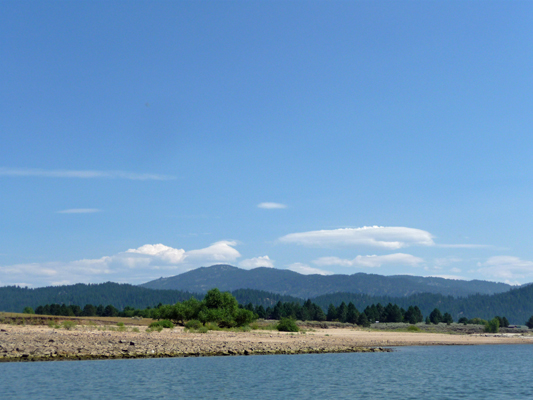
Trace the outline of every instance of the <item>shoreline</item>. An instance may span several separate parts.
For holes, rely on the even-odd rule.
[[[72,330],[58,329],[41,326],[25,326],[0,324],[0,362],[19,362],[42,361],[121,359],[253,355],[338,353],[363,352],[392,352],[394,347],[404,346],[456,345],[511,344],[533,344],[533,337],[528,334],[454,334],[378,331],[358,328],[312,329],[304,333],[290,333],[264,330],[246,332],[210,331],[204,334],[187,332],[180,327],[160,332],[145,332],[146,326],[137,326],[138,332],[128,331],[107,330],[94,326],[78,326]]]

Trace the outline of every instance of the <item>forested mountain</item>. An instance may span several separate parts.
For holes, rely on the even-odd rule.
[[[205,295],[175,290],[154,290],[128,284],[120,284],[109,282],[100,284],[79,284],[64,286],[57,286],[32,289],[13,286],[0,287],[0,311],[13,312],[21,312],[27,306],[34,308],[48,304],[78,305],[83,308],[86,304],[107,306],[111,305],[120,310],[127,306],[139,309],[156,306],[160,303],[165,304],[174,304],[179,301],[188,300],[191,296],[201,300]],[[252,303],[266,307],[275,305],[278,301],[287,302],[303,302],[303,299],[255,290],[241,289],[232,293],[240,304]]]
[[[380,303],[384,306],[390,302],[406,309],[410,306],[418,306],[426,317],[434,308],[451,314],[456,321],[461,317],[490,319],[497,315],[507,317],[512,324],[522,324],[533,315],[533,284],[524,286],[502,293],[491,295],[472,295],[465,298],[456,298],[439,294],[422,293],[400,298],[388,296],[372,296],[350,293],[337,293],[320,296],[312,299],[314,303],[325,309],[331,304],[338,306],[344,301],[345,303],[352,302],[360,311],[372,304]]]
[[[210,289],[216,287],[223,291],[233,291],[239,289],[253,289],[303,298],[311,298],[331,293],[342,292],[395,297],[403,297],[418,293],[435,293],[457,297],[466,296],[474,294],[491,294],[504,292],[510,290],[511,286],[507,284],[475,280],[471,281],[466,281],[429,277],[422,277],[402,275],[394,276],[383,276],[372,274],[359,273],[351,275],[304,275],[291,271],[272,268],[258,268],[250,270],[246,270],[228,265],[215,265],[210,267],[202,267],[176,276],[158,279],[141,285],[146,288],[183,290],[199,293],[205,293]]]
[[[171,304],[188,299],[192,296],[203,299],[203,295],[195,295],[189,292],[169,290],[156,291],[128,284],[120,284],[108,282],[100,284],[79,284],[64,286],[55,286],[31,289],[12,286],[0,287],[0,311],[21,312],[26,305],[35,308],[40,305],[56,303],[69,305],[74,304],[83,306],[87,304],[100,305],[112,305],[120,310],[127,306],[138,308],[153,307],[160,303]]]
[[[352,302],[360,312],[370,305],[380,303],[385,306],[390,302],[406,309],[410,306],[418,306],[426,317],[435,308],[451,314],[456,321],[461,317],[490,319],[497,315],[507,317],[512,324],[523,324],[533,313],[533,285],[528,285],[509,291],[493,295],[473,295],[461,298],[432,293],[419,293],[404,297],[382,296],[374,296],[363,294],[340,292],[310,298],[326,312],[330,303],[338,306],[343,302],[347,303]],[[79,305],[83,308],[87,304],[113,306],[120,310],[127,306],[140,309],[160,304],[172,304],[194,297],[202,299],[204,294],[170,290],[153,290],[127,284],[107,283],[100,284],[82,284],[32,289],[16,287],[0,287],[0,311],[21,312],[26,305],[35,308],[49,304]],[[232,292],[240,304],[252,304],[265,307],[272,307],[279,302],[304,304],[304,299],[251,289],[239,289]]]

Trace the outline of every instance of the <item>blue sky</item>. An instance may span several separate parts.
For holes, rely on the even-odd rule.
[[[246,268],[267,266],[307,273],[351,273],[404,274],[490,280],[520,284],[533,281],[533,185],[533,111],[533,2],[416,2],[253,1],[237,2],[46,2],[5,1],[0,3],[0,235],[0,285],[16,284],[33,286],[111,281],[138,283],[222,262]]]

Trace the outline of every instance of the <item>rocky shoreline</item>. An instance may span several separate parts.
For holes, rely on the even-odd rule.
[[[225,332],[213,331],[206,334],[186,332],[179,328],[157,332],[112,332],[82,327],[70,331],[31,326],[26,327],[6,325],[0,325],[0,362],[116,359],[214,356],[255,355],[294,354],[365,352],[391,352],[391,349],[378,346],[361,346],[352,342],[333,338],[325,340],[323,336],[314,337],[302,334],[282,334],[267,331],[259,332]]]
[[[74,360],[126,359],[137,358],[188,357],[252,355],[298,354],[365,352],[389,352],[396,346],[470,345],[491,344],[533,344],[533,336],[529,333],[473,334],[449,334],[420,332],[416,333],[406,332],[369,330],[356,327],[346,328],[309,329],[304,333],[285,333],[269,330],[258,330],[247,332],[219,331],[210,331],[204,334],[187,332],[181,327],[160,331],[147,331],[145,326],[104,326],[92,324],[93,325],[78,325],[69,330],[39,325],[22,325],[0,324],[0,362]]]

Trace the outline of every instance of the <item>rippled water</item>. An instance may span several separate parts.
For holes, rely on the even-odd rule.
[[[533,345],[466,346],[412,347],[398,348],[394,353],[367,353],[222,357],[52,362],[26,363],[0,363],[0,399],[145,399],[168,398],[209,399],[408,399],[512,399],[533,397],[533,384],[531,378],[533,367]]]

